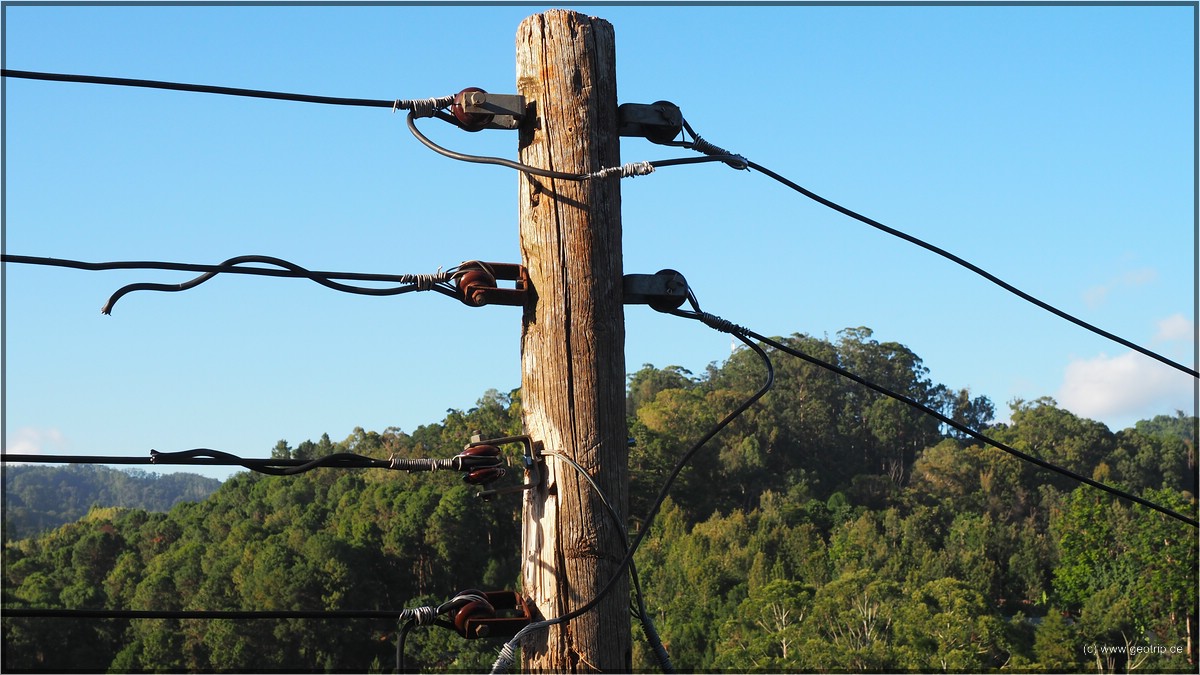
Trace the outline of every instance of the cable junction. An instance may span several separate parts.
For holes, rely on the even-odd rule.
[[[136,269],[202,272],[199,276],[180,284],[136,283],[123,286],[112,294],[100,311],[106,315],[110,315],[118,300],[134,291],[180,292],[194,288],[220,274],[236,274],[308,279],[333,290],[352,294],[381,297],[398,295],[418,291],[433,291],[475,306],[491,303],[502,304],[514,291],[510,289],[495,289],[496,280],[520,275],[521,269],[511,270],[512,265],[469,261],[444,271],[427,274],[382,274],[312,271],[285,260],[269,256],[249,255],[234,257],[216,265],[147,261],[88,262],[64,259],[3,254],[0,260],[5,263],[60,267],[93,271]],[[372,287],[342,283],[350,280],[396,284],[388,287]],[[492,292],[477,293],[476,285],[489,286]],[[463,283],[464,279],[472,280],[469,288]]]
[[[578,173],[555,171],[541,168],[499,157],[472,155],[451,150],[441,146],[431,140],[418,129],[415,120],[420,116],[411,111],[407,117],[407,125],[409,130],[418,141],[435,152],[448,158],[463,162],[495,165],[510,168],[531,175],[545,178],[575,181],[582,181],[612,177],[634,177],[648,174],[659,168],[719,161],[727,163],[742,161],[740,157],[733,155],[717,155],[698,157],[688,157],[638,162],[631,163],[618,167],[606,167],[590,173]],[[461,124],[452,116],[439,111],[432,116],[462,129]]]
[[[722,161],[736,169],[757,171],[827,207],[879,230],[924,248],[965,268],[1024,300],[1089,331],[1199,379],[1200,372],[1083,320],[1023,291],[972,263],[935,245],[874,220],[817,194],[765,167],[713,144],[694,132],[686,120],[682,120],[682,127],[692,139],[663,141],[647,136],[656,143],[689,149],[703,154],[705,158],[687,158],[634,163],[619,167],[610,167],[584,174],[549,171],[501,158],[469,155],[448,150],[432,142],[415,127],[414,118],[435,116],[460,128],[465,128],[459,120],[442,110],[455,104],[456,95],[419,99],[370,99],[334,97],[163,81],[1,69],[0,76],[11,78],[150,88],[336,105],[386,108],[409,111],[407,121],[410,131],[422,143],[439,154],[462,161],[501,165],[538,176],[577,181],[614,176],[629,177],[647,174],[656,168],[707,161]]]

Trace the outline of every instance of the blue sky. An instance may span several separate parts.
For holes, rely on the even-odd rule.
[[[835,201],[965,257],[1029,293],[1192,367],[1196,364],[1195,11],[1193,6],[562,6],[605,18],[615,26],[619,102],[674,101],[698,133]],[[393,273],[430,272],[471,259],[518,262],[516,174],[508,169],[453,162],[421,147],[391,111],[9,78],[4,84],[4,252],[95,261],[139,259],[213,263],[242,254],[273,255],[313,269]],[[5,280],[5,443],[7,452],[134,455],[199,447],[264,457],[280,437],[290,442],[440,421],[448,408],[469,408],[489,387],[507,391],[519,385],[520,310],[506,307],[471,309],[434,293],[372,299],[341,294],[306,281],[225,275],[184,294],[129,294],[108,317],[98,311],[111,292],[129,282],[187,280],[189,273],[75,271],[7,264]],[[684,272],[705,309],[762,333],[830,336],[847,327],[869,326],[878,340],[902,342],[922,357],[934,381],[992,398],[1003,420],[1010,400],[1053,396],[1064,407],[1118,429],[1155,414],[1196,410],[1195,380],[1039,310],[941,258],[821,207],[763,176],[710,164],[666,169],[622,183],[625,272]],[[519,21],[550,6],[9,6],[4,7],[4,67],[380,99],[441,96],[475,85],[496,93],[515,92],[514,38]],[[680,365],[698,373],[730,353],[729,336],[639,306],[626,309],[626,367]],[[516,135],[502,131],[466,134],[427,120],[434,140],[464,152],[516,157]],[[686,152],[624,139],[623,162],[679,156]]]

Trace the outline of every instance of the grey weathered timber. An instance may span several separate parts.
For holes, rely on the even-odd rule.
[[[573,181],[519,175],[521,261],[527,267],[535,300],[525,310],[522,340],[522,400],[526,430],[546,451],[571,456],[593,475],[617,511],[625,514],[627,502],[628,446],[624,412],[625,381],[619,177]],[[524,19],[516,33],[518,90],[530,102],[533,113],[520,126],[520,160],[528,165],[560,171],[584,173],[619,165],[614,33],[610,23],[570,11],[554,10]],[[549,457],[546,489],[527,492],[523,517],[523,592],[545,618],[558,617],[590,600],[613,575],[624,552],[621,536],[592,488],[566,464]],[[628,575],[623,573],[621,581],[599,606],[572,621],[532,635],[523,642],[523,670],[563,672],[630,671],[631,663]]]

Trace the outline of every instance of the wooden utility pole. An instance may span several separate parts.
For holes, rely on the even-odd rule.
[[[520,175],[520,236],[523,265],[527,268],[534,299],[526,307],[522,339],[522,401],[527,432],[549,452],[570,456],[590,473],[619,514],[627,513],[628,450],[624,408],[625,381],[619,177],[574,181]],[[569,11],[553,10],[524,19],[516,33],[518,90],[531,106],[520,133],[520,158],[523,163],[560,172],[585,173],[619,165],[614,32],[609,22]],[[545,488],[527,492],[523,516],[523,592],[544,618],[557,618],[591,600],[614,575],[625,551],[621,536],[594,490],[567,463],[549,458]],[[530,635],[522,644],[524,670],[562,672],[630,671],[632,665],[627,574],[623,572],[617,586],[592,610],[571,621]]]

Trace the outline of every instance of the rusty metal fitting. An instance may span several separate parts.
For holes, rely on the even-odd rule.
[[[543,446],[541,441],[535,441],[528,435],[514,436],[483,440],[479,433],[472,435],[471,443],[467,444],[468,449],[481,446],[499,446],[512,443],[520,443],[524,449],[522,460],[528,481],[521,484],[481,491],[477,496],[484,499],[488,500],[497,495],[519,493],[539,487],[543,481],[544,472],[540,470],[538,466],[544,466],[544,459],[541,454]]]
[[[478,107],[485,99],[486,93],[483,89],[476,87],[469,87],[456,94],[450,110],[459,123],[462,129],[471,132],[477,132],[487,127],[494,119],[494,115],[484,112],[478,111]]]
[[[492,305],[524,306],[527,297],[528,277],[526,269],[519,264],[470,261],[460,265],[456,280],[459,299],[465,304],[476,307]],[[510,281],[515,283],[512,288],[498,288],[498,281]]]
[[[532,618],[529,608],[523,597],[514,591],[479,592],[471,590],[471,594],[482,595],[483,600],[472,600],[457,611],[454,617],[454,627],[461,636],[468,639],[485,638],[511,638],[522,628],[529,624]]]
[[[472,470],[463,476],[464,482],[474,485],[485,485],[506,476],[506,470],[501,467],[486,467]]]
[[[494,129],[511,130],[518,127],[525,114],[526,103],[523,96],[511,94],[490,94],[479,87],[469,87],[456,94],[449,110],[461,128],[467,131],[476,132],[485,129]]]

